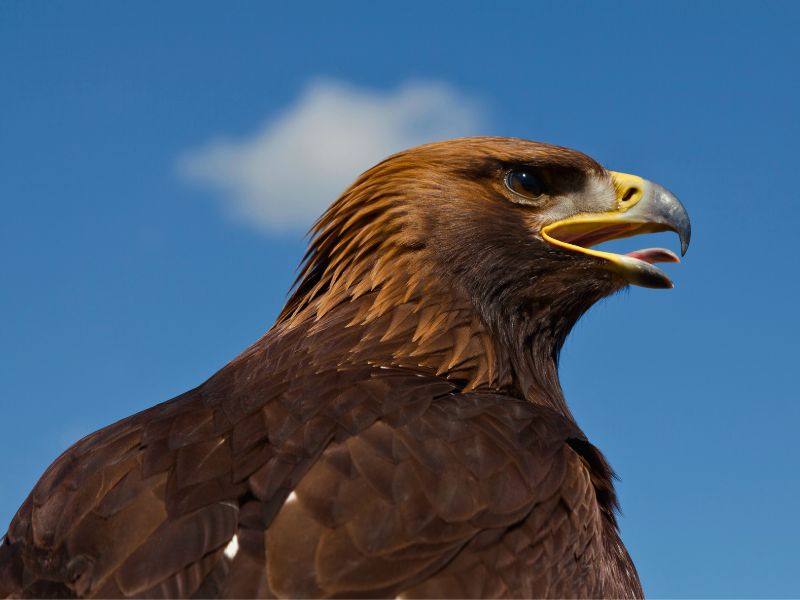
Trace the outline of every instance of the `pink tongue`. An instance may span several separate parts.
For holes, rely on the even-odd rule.
[[[661,262],[668,262],[679,263],[680,259],[677,255],[668,249],[660,248],[647,248],[627,253],[626,255],[643,261],[651,264]]]

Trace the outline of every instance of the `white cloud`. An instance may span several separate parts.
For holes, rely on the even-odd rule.
[[[391,92],[378,92],[354,87],[330,80],[320,80],[310,84],[298,101],[280,114],[270,118],[252,134],[240,139],[217,139],[187,153],[177,161],[179,174],[188,181],[218,189],[233,217],[252,226],[271,231],[292,228],[307,228],[338,195],[363,171],[394,152],[426,142],[475,134],[481,127],[481,112],[476,102],[443,83],[408,83]]]

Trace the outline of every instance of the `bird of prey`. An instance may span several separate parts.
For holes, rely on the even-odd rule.
[[[561,390],[557,368],[560,349],[575,322],[596,301],[630,284],[664,289],[672,283],[653,263],[679,260],[670,250],[650,248],[619,255],[592,248],[603,241],[649,232],[676,231],[684,253],[691,237],[687,213],[670,191],[636,176],[609,171],[587,156],[571,149],[518,139],[481,136],[434,143],[398,153],[362,174],[318,220],[295,287],[272,329],[199,387],[91,434],[63,453],[46,471],[15,516],[0,547],[0,596],[47,597],[641,597],[638,575],[618,533],[612,469],[574,421]]]

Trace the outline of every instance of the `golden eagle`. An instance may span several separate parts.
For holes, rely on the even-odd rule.
[[[652,263],[679,260],[667,249],[645,249],[621,255],[590,248],[609,239],[667,230],[678,232],[685,253],[691,228],[684,207],[664,188],[634,176],[609,171],[578,151],[519,139],[481,137],[434,143],[396,154],[364,173],[318,220],[295,288],[276,323],[263,337],[199,387],[107,427],[79,441],[51,464],[15,516],[0,547],[0,595],[50,597],[638,597],[643,594],[634,566],[618,535],[612,469],[575,423],[562,394],[557,371],[559,351],[572,326],[592,304],[629,284],[669,288],[672,282]]]

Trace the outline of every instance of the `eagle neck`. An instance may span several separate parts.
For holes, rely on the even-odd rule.
[[[512,395],[538,405],[545,406],[572,420],[558,377],[558,354],[573,323],[558,310],[558,301],[550,299],[514,306],[512,310],[485,310],[463,289],[454,288],[447,280],[426,271],[419,263],[406,264],[401,260],[391,268],[391,277],[385,276],[374,282],[375,271],[372,267],[363,269],[366,278],[356,278],[351,285],[332,286],[289,321],[278,324],[280,329],[305,331],[307,349],[332,348],[327,338],[340,337],[342,343],[330,358],[356,365],[370,364],[421,371],[447,379],[465,391],[486,391]],[[315,355],[314,362],[322,363],[328,358]]]
[[[532,403],[546,406],[570,420],[574,420],[566,402],[560,382],[558,370],[558,363],[560,351],[566,336],[547,320],[543,318],[526,318],[517,326],[517,330],[510,331],[506,337],[511,348],[510,353],[516,385],[523,398]]]
[[[500,347],[499,353],[508,357],[517,393],[530,402],[551,408],[570,420],[574,420],[565,400],[559,377],[559,358],[564,342],[578,320],[595,303],[613,290],[605,281],[574,278],[556,281],[541,273],[532,273],[528,279],[535,283],[528,288],[504,294],[492,290],[487,298],[479,300],[476,304],[493,338]]]

